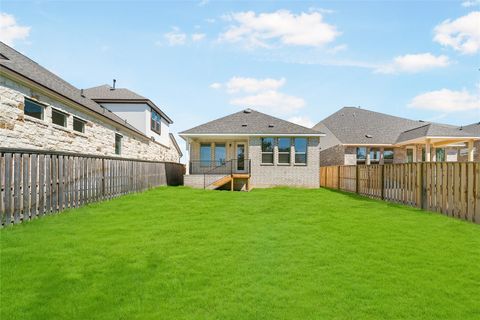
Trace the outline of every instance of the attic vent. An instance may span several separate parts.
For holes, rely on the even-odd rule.
[[[368,138],[372,138],[373,136],[369,134],[366,134],[365,137]]]
[[[248,108],[244,110],[244,113],[248,114],[252,113],[252,110],[249,108]]]
[[[273,124],[269,124],[268,126],[269,128],[273,128],[275,126]]]
[[[242,124],[242,127],[247,127],[247,124]]]
[[[419,122],[424,122],[424,120],[419,120]]]
[[[113,86],[109,89],[111,90],[115,90],[116,88],[115,89],[116,85],[116,79],[113,79]]]

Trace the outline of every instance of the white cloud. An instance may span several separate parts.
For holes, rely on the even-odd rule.
[[[408,107],[443,112],[451,112],[477,110],[480,111],[480,93],[474,94],[464,89],[460,91],[455,91],[443,88],[439,90],[422,93],[413,98]]]
[[[192,40],[195,42],[197,42],[203,40],[205,38],[206,34],[202,33],[195,33],[191,35]]]
[[[480,0],[467,0],[469,1],[465,1],[460,4],[464,7],[468,7],[479,6],[480,4]]]
[[[198,6],[202,7],[206,5],[211,1],[209,0],[201,0],[198,4]]]
[[[229,93],[244,92],[249,93],[253,93],[261,91],[272,90],[276,90],[284,85],[286,81],[285,78],[278,79],[274,79],[270,78],[261,79],[242,77],[232,77],[226,84],[227,90]]]
[[[381,73],[387,73],[387,74],[404,72],[409,73],[414,73],[430,69],[444,67],[448,66],[450,63],[449,59],[446,55],[435,56],[430,53],[422,53],[418,54],[409,54],[395,57],[391,63],[378,67],[374,72]]]
[[[13,46],[16,40],[24,40],[28,37],[31,28],[27,26],[22,26],[18,25],[14,16],[6,13],[0,12],[0,41],[1,41],[8,45]]]
[[[224,20],[232,21],[236,24],[230,26],[227,31],[221,34],[219,40],[229,42],[238,42],[243,43],[248,47],[270,47],[274,44],[297,46],[306,46],[319,47],[334,41],[336,37],[340,35],[335,26],[324,22],[322,14],[316,11],[315,12],[294,14],[287,10],[281,10],[271,13],[261,13],[257,14],[253,11],[233,13],[224,17]]]
[[[272,78],[259,79],[248,77],[233,77],[223,84],[216,82],[211,84],[210,88],[216,89],[225,88],[226,92],[231,96],[230,104],[244,108],[250,107],[251,108],[279,115],[286,115],[294,113],[305,105],[305,102],[302,98],[286,94],[279,91],[280,88],[285,85],[287,79],[283,78],[276,79]]]
[[[480,49],[480,11],[474,11],[455,20],[447,19],[434,28],[435,33],[434,40],[444,46],[448,46],[464,54],[476,54]]]
[[[215,23],[216,21],[216,19],[212,18],[208,18],[204,20],[208,23]]]
[[[221,88],[222,86],[222,84],[217,82],[210,84],[210,86],[209,87],[213,89],[217,89],[216,90]]]
[[[302,116],[295,116],[288,119],[288,121],[289,121],[297,124],[308,128],[312,128],[314,125],[313,121],[310,118]]]
[[[179,28],[177,27],[173,27],[171,32],[165,33],[164,36],[170,46],[182,45],[186,43],[187,36],[185,33],[181,32]]]
[[[268,112],[271,112],[279,114],[288,114],[296,111],[301,108],[305,106],[305,101],[301,98],[289,95],[273,90],[268,90],[254,95],[250,95],[243,97],[234,98],[229,101],[232,105],[244,107],[250,107]]]

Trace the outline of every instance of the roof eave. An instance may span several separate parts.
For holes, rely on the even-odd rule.
[[[326,135],[323,133],[313,133],[303,134],[281,133],[186,133],[182,132],[178,134],[183,138],[186,137],[233,137],[237,136],[246,137],[250,136],[261,137],[322,137]]]

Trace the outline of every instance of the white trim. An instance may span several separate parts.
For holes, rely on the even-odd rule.
[[[391,147],[397,146],[394,144],[340,144],[343,146],[370,146],[374,147],[378,146]]]
[[[406,151],[406,163],[410,163],[408,161],[408,151],[409,149],[412,150],[412,161],[413,163],[417,162],[417,160],[416,147],[414,146],[407,146],[405,147]]]

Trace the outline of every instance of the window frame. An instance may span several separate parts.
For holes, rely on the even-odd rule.
[[[52,113],[51,117],[52,121],[52,124],[66,128],[67,126],[67,119],[69,115],[67,113],[55,108],[52,108]],[[63,125],[54,122],[54,113],[55,113],[64,117]]]
[[[73,118],[72,129],[77,132],[84,133],[85,133],[85,127],[86,121],[75,116],[73,116]],[[76,130],[75,127],[75,123],[78,122],[82,124],[82,130],[80,131]]]
[[[280,165],[287,165],[291,164],[291,157],[292,139],[289,137],[280,137],[278,138],[277,139],[278,156],[278,160],[277,163]],[[280,146],[281,140],[288,140],[289,142],[288,151],[280,151]],[[281,159],[281,155],[288,155],[288,162],[282,162]]]
[[[395,156],[394,149],[392,148],[385,148],[383,151],[383,162],[386,163],[393,163],[394,161],[394,154]],[[387,159],[385,156],[386,151],[387,152],[391,152],[392,156],[392,158],[391,159]]]
[[[294,147],[294,163],[297,165],[307,165],[308,161],[308,138],[298,137],[296,138],[295,138],[293,143]],[[297,151],[297,146],[296,141],[298,140],[305,140],[305,152]],[[304,155],[305,157],[305,162],[297,162],[297,155]]]
[[[369,152],[370,154],[370,164],[378,164],[380,163],[380,159],[382,155],[381,153],[381,149],[379,148],[370,148]],[[375,158],[375,155],[379,157],[377,158]],[[373,155],[374,157],[371,156]]]
[[[264,165],[273,165],[274,163],[274,154],[275,142],[275,138],[271,137],[262,137],[261,140],[261,164]],[[266,139],[270,140],[271,138],[271,151],[264,151],[264,140],[268,140]],[[264,162],[264,155],[271,155],[271,162]]]
[[[47,106],[37,101],[27,97],[24,97],[24,115],[40,120],[44,120],[44,116],[46,107]],[[40,114],[40,118],[37,117],[30,114],[27,114],[26,110],[27,106],[27,102],[37,106],[40,107],[41,111]]]
[[[367,156],[367,147],[356,147],[356,164],[366,164]],[[364,154],[365,158],[361,159],[360,157],[359,159],[359,151],[360,149],[364,149],[365,150]]]
[[[210,167],[212,160],[212,150],[211,143],[200,143],[199,149],[200,167]],[[209,150],[209,155],[208,160],[204,159],[202,159],[202,148],[208,148]]]
[[[120,155],[122,154],[123,144],[123,135],[120,135],[122,134],[116,132],[115,135],[115,153],[116,155]],[[118,137],[118,141],[117,139]]]
[[[226,163],[227,153],[227,147],[226,143],[215,143],[214,148],[214,158],[215,164],[216,166],[223,165]],[[224,152],[224,156],[223,160],[222,158],[217,159],[217,155],[220,155],[218,154],[217,153],[217,147],[218,149],[222,148],[223,147]]]
[[[160,135],[161,135],[161,125],[162,119],[161,115],[152,108],[151,111],[151,130],[156,133]],[[156,119],[154,119],[154,115],[158,116],[158,120]],[[155,125],[159,126],[158,127],[158,129],[157,129]]]

